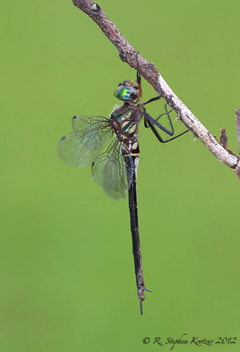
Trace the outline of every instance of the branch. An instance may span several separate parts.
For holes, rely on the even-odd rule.
[[[153,86],[156,91],[158,91],[157,82],[158,81],[161,88],[162,96],[168,103],[171,108],[178,114],[179,118],[192,133],[196,137],[213,153],[215,157],[229,167],[236,170],[239,158],[229,150],[225,149],[217,140],[201,123],[176,95],[167,84],[156,68],[153,63],[150,63],[139,55],[138,58],[141,75]],[[73,4],[88,15],[99,26],[102,31],[118,50],[120,59],[124,62],[128,63],[129,66],[137,70],[136,51],[118,30],[114,23],[110,21],[99,5],[90,0],[73,0]]]
[[[237,136],[239,147],[239,154],[240,152],[240,110],[236,109],[235,111],[236,115],[236,126]],[[236,168],[235,167],[234,171],[238,176],[239,181],[240,179],[240,159],[239,161]]]

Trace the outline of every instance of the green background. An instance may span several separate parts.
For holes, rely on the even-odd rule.
[[[66,165],[57,156],[57,146],[60,138],[71,131],[71,119],[75,114],[108,116],[117,101],[112,94],[123,79],[135,79],[137,73],[120,60],[117,51],[92,20],[74,6],[71,1],[25,1],[19,2],[2,2],[0,6],[1,14],[1,102],[0,106],[1,114],[1,188],[0,207],[1,227],[0,350],[5,352],[72,351],[134,351],[159,350],[160,346],[152,344],[155,337],[178,339],[184,332],[189,342],[193,336],[215,340],[219,337],[239,337],[240,317],[239,290],[239,204],[240,182],[231,170],[219,162],[199,140],[188,134],[169,144],[161,145],[150,131],[141,126],[140,135],[141,155],[138,172],[139,220],[145,282],[152,293],[147,293],[143,307],[144,315],[140,316],[136,291],[131,244],[130,224],[127,200],[118,202],[105,196],[102,189],[92,180],[90,167],[76,169]],[[220,128],[226,128],[229,140],[228,148],[238,153],[235,126],[235,109],[240,107],[239,83],[240,69],[239,20],[240,0],[162,1],[124,0],[120,2],[101,0],[99,4],[125,37],[142,56],[154,64],[174,91],[212,133],[218,137]],[[200,350],[237,351],[238,339],[237,344],[204,346]],[[150,105],[148,110],[154,118],[163,111],[163,100]],[[143,100],[156,95],[152,87],[143,80]],[[175,351],[197,351],[199,347],[189,344],[185,346],[174,346]],[[142,343],[144,337],[151,338],[148,346]],[[173,346],[167,345],[160,350],[168,351]],[[184,128],[177,122],[176,129]]]

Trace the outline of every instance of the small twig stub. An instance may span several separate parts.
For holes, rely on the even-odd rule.
[[[235,110],[236,114],[236,128],[237,136],[239,147],[239,155],[240,153],[240,110],[238,109]]]
[[[227,149],[227,144],[228,138],[226,134],[226,129],[222,129],[220,130],[221,134],[220,137],[220,141],[221,145],[225,148],[223,149]]]

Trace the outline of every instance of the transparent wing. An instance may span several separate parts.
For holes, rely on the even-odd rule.
[[[96,159],[92,165],[92,173],[95,181],[103,187],[105,193],[110,197],[115,199],[120,200],[124,199],[132,182],[134,169],[134,163],[132,158],[123,145],[119,141],[115,139],[111,144],[106,152],[103,153]]]
[[[80,168],[91,164],[94,160],[99,154],[105,145],[109,142],[112,137],[112,130],[108,119],[102,116],[86,117],[78,115],[73,118],[73,128],[75,132],[66,135],[60,140],[58,149],[59,157],[66,163],[72,166],[75,166]]]

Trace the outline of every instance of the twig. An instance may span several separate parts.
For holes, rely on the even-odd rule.
[[[168,103],[173,110],[177,113],[180,119],[193,134],[193,135],[201,140],[205,145],[215,156],[219,160],[232,169],[236,169],[239,158],[229,150],[226,150],[217,140],[200,122],[188,108],[183,103],[176,95],[167,84],[156,68],[153,63],[150,63],[139,55],[138,58],[141,74],[154,88],[157,92],[157,79],[161,88],[162,96]],[[73,0],[74,5],[87,14],[99,26],[102,31],[118,50],[120,58],[123,62],[127,62],[129,66],[137,70],[136,51],[122,35],[114,24],[107,17],[98,4],[95,3],[91,0]]]

